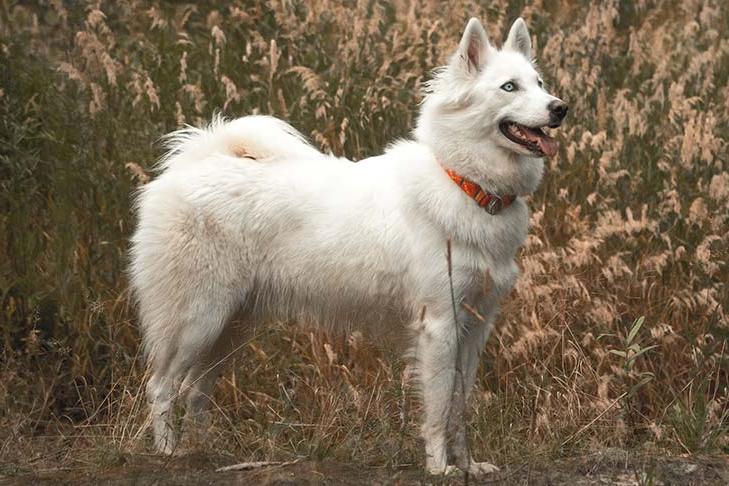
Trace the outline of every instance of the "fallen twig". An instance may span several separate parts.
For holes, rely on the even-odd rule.
[[[216,472],[223,472],[245,470],[249,470],[268,467],[275,466],[286,466],[294,464],[299,461],[290,461],[286,462],[276,461],[255,461],[253,462],[245,462],[222,467],[216,469]]]

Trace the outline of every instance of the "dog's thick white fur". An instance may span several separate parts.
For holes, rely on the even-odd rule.
[[[526,195],[535,191],[543,173],[543,161],[533,150],[506,137],[499,127],[505,119],[528,127],[555,126],[551,104],[558,100],[545,91],[532,62],[530,37],[521,18],[515,22],[501,51],[492,47],[479,20],[471,19],[455,54],[429,85],[412,141],[397,141],[382,155],[355,163],[320,153],[288,124],[268,116],[249,116],[229,122],[218,119],[205,129],[185,129],[170,135],[171,151],[161,162],[162,174],[142,189],[137,199],[139,223],[133,238],[131,277],[140,312],[143,341],[151,372],[148,389],[156,448],[170,454],[177,445],[170,412],[178,393],[186,397],[189,416],[200,417],[211,395],[221,360],[240,343],[228,325],[234,312],[250,327],[271,320],[288,320],[340,328],[365,328],[375,335],[390,329],[408,329],[413,339],[409,344],[424,402],[423,434],[428,471],[441,474],[457,467],[476,475],[497,470],[493,465],[473,461],[468,452],[462,413],[464,400],[475,379],[480,353],[491,330],[500,299],[513,287],[518,271],[513,257],[527,235],[528,211],[522,197],[498,214],[490,215],[449,178],[443,167],[451,168],[492,193]],[[451,245],[452,279],[448,275],[447,243]]]

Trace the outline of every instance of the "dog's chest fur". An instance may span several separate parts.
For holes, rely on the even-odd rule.
[[[527,227],[527,210],[521,203],[513,212],[507,211],[496,216],[481,214],[482,225],[473,237],[479,241],[478,245],[452,244],[453,274],[461,285],[458,289],[460,300],[482,312],[490,311],[495,304],[512,289],[518,274],[518,268],[514,260],[515,254],[524,241]]]

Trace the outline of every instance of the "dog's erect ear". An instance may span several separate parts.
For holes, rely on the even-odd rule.
[[[503,47],[523,54],[527,59],[531,59],[531,41],[529,32],[525,22],[522,18],[518,18],[513,24]]]
[[[454,61],[464,67],[468,73],[475,74],[482,70],[492,49],[485,30],[479,20],[475,18],[471,18],[466,27],[458,48]]]

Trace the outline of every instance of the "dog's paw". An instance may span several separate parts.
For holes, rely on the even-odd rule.
[[[164,456],[171,456],[175,453],[176,449],[176,447],[171,444],[167,443],[166,443],[159,445],[155,446],[155,450],[157,454]]]
[[[176,439],[171,435],[165,435],[155,440],[155,450],[157,454],[165,456],[172,456],[175,452],[177,448]]]
[[[428,470],[429,474],[436,476],[445,476],[459,474],[462,472],[457,466],[449,465],[444,468],[438,467],[429,467]]]
[[[500,471],[498,467],[492,464],[485,462],[472,462],[466,467],[461,468],[454,465],[449,465],[444,469],[430,469],[429,472],[433,475],[443,475],[447,476],[452,475],[458,475],[462,474],[467,470],[470,476],[478,478]]]
[[[482,477],[499,471],[498,467],[492,464],[485,462],[470,462],[468,469],[469,475],[477,477]]]

